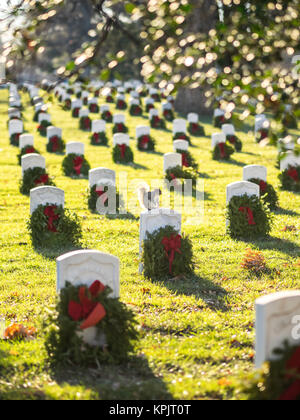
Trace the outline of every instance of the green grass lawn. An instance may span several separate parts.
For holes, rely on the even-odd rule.
[[[125,366],[101,366],[97,369],[82,370],[68,367],[55,371],[49,367],[43,345],[43,332],[40,328],[40,320],[47,306],[55,302],[56,291],[56,255],[51,257],[34,251],[25,225],[29,215],[29,198],[21,195],[19,191],[20,166],[17,161],[18,149],[9,145],[7,125],[8,91],[0,91],[1,136],[0,141],[0,224],[1,228],[0,299],[0,318],[5,318],[7,323],[18,322],[38,327],[37,340],[30,342],[0,342],[0,399],[217,399],[242,398],[238,381],[253,371],[254,339],[254,301],[258,296],[288,289],[300,289],[300,256],[300,195],[287,192],[279,192],[281,209],[276,212],[271,237],[254,243],[232,240],[225,232],[226,187],[229,183],[241,180],[243,166],[249,164],[262,164],[268,167],[268,181],[279,190],[276,164],[277,150],[273,147],[261,147],[254,143],[254,135],[246,130],[237,134],[244,143],[243,152],[235,154],[231,163],[214,162],[211,157],[211,134],[217,130],[211,126],[210,119],[202,119],[208,137],[191,139],[194,146],[190,150],[199,164],[199,169],[205,181],[205,216],[202,224],[194,226],[190,224],[187,216],[183,214],[183,231],[190,235],[193,244],[197,268],[195,277],[165,282],[152,282],[138,274],[139,244],[139,209],[134,214],[135,218],[107,218],[89,213],[86,200],[87,180],[71,180],[62,174],[62,157],[46,153],[46,140],[38,135],[28,94],[23,96],[25,130],[35,135],[35,146],[46,158],[48,173],[55,178],[56,186],[65,190],[67,207],[78,214],[83,227],[83,247],[110,253],[121,259],[121,300],[131,307],[138,320],[140,337],[135,357]],[[140,179],[148,181],[162,177],[164,153],[173,152],[171,123],[166,131],[151,131],[157,143],[156,153],[140,153],[134,145],[135,166],[114,165],[111,158],[112,125],[108,124],[110,148],[90,146],[89,135],[78,130],[78,120],[74,119],[54,101],[49,110],[54,125],[63,128],[64,141],[83,141],[86,146],[86,156],[92,167],[104,166],[127,174],[129,180]],[[258,278],[240,268],[245,252],[248,247],[262,251],[273,274],[265,274]],[[131,117],[126,113],[131,137],[135,138],[135,126],[148,123],[148,119]],[[285,225],[293,225],[297,229],[291,232],[283,232]],[[128,196],[136,202],[136,193],[132,191]]]

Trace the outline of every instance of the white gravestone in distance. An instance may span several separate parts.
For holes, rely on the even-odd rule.
[[[199,122],[199,118],[198,114],[194,113],[189,113],[187,117],[188,122],[191,124],[198,124]]]
[[[289,168],[289,166],[293,167],[298,166],[300,166],[300,156],[296,156],[293,152],[287,152],[286,157],[280,161],[280,170],[283,171]]]
[[[116,184],[116,175],[115,171],[105,168],[96,168],[89,171],[89,184],[90,188],[100,183],[106,184],[107,183],[111,184],[115,186]]]
[[[57,258],[57,292],[64,288],[67,282],[71,283],[73,286],[86,285],[86,287],[90,287],[98,279],[103,285],[108,286],[112,289],[111,298],[119,298],[120,282],[119,276],[120,268],[120,263],[117,257],[97,251],[91,250],[80,250],[63,255]],[[96,326],[85,330],[77,334],[88,344],[94,346],[103,346],[106,342],[106,338],[104,335],[98,336]]]
[[[225,143],[226,141],[226,137],[224,133],[223,132],[221,133],[216,133],[212,134],[212,149],[214,149],[218,144]]]
[[[116,124],[125,124],[125,115],[123,114],[117,114],[113,116],[113,123]]]
[[[64,207],[65,199],[65,195],[64,191],[58,188],[50,186],[42,186],[32,189],[30,192],[30,213],[32,214],[40,205],[44,206],[48,204],[53,205],[60,206]]]
[[[145,100],[145,104],[146,106],[149,105],[154,105],[154,99],[152,98],[146,98]]]
[[[185,140],[175,140],[173,143],[174,152],[175,152],[176,154],[177,150],[181,150],[188,151],[189,147],[189,142]]]
[[[264,181],[267,182],[267,169],[265,166],[259,165],[248,165],[243,168],[243,179],[244,181],[248,181],[251,179],[259,179]]]
[[[235,127],[231,124],[225,124],[223,125],[222,126],[222,131],[225,135],[226,136],[234,136],[235,134]]]
[[[92,122],[92,133],[101,133],[106,131],[106,122],[103,120],[95,120],[93,121]]]
[[[15,134],[19,134],[23,133],[23,122],[19,120],[10,120],[9,123],[9,135],[11,136]]]
[[[71,109],[73,110],[77,108],[82,108],[83,104],[83,101],[79,99],[75,99],[77,100],[73,100],[71,104]]]
[[[173,134],[182,133],[186,134],[187,130],[187,121],[183,119],[175,119],[173,122]]]
[[[262,364],[268,361],[277,360],[273,353],[276,348],[282,348],[284,341],[288,341],[291,346],[295,346],[300,345],[299,327],[300,319],[300,291],[288,291],[273,294],[262,297],[256,300],[256,367],[261,368]]]
[[[164,155],[164,172],[165,172],[169,169],[174,168],[178,166],[182,167],[182,157],[180,153],[168,153]]]
[[[38,118],[38,122],[40,123],[44,121],[46,121],[50,123],[51,123],[51,115],[47,113],[46,113],[43,112],[39,114]]]
[[[225,112],[222,110],[217,108],[217,109],[214,110],[214,116],[215,118],[225,116]]]
[[[110,109],[109,105],[101,105],[100,108],[100,113],[106,112],[110,110]]]
[[[149,117],[150,121],[153,117],[155,117],[159,116],[159,113],[157,109],[153,108],[151,109],[150,109],[149,113]]]
[[[146,238],[148,233],[153,234],[157,229],[163,228],[167,226],[171,226],[181,235],[181,222],[182,218],[181,214],[177,212],[170,209],[159,208],[154,210],[142,212],[140,216],[140,239],[139,244],[140,256],[142,253],[142,248],[143,242]],[[143,270],[143,266],[141,263],[139,268],[140,274]]]
[[[142,136],[150,136],[150,127],[148,126],[137,126],[136,129],[136,137],[137,139],[141,137]]]
[[[55,136],[62,138],[62,129],[57,127],[51,126],[49,127],[47,127],[47,138],[48,140]]]
[[[113,135],[113,146],[120,145],[124,144],[129,147],[130,145],[130,138],[128,134],[118,133]]]
[[[86,117],[90,116],[89,115],[89,110],[87,109],[80,109],[79,114],[79,118]]]
[[[84,143],[78,142],[68,142],[66,146],[66,153],[67,155],[72,154],[84,156],[85,147]]]
[[[23,176],[25,171],[29,169],[32,169],[37,167],[45,169],[46,165],[45,158],[42,156],[38,154],[32,153],[33,154],[28,154],[21,157],[22,175]]]
[[[259,185],[246,181],[242,181],[240,182],[236,182],[231,184],[227,186],[226,199],[227,204],[229,204],[231,199],[236,196],[242,196],[246,194],[246,195],[251,196],[250,197],[254,195],[258,197],[260,197],[260,189]]]
[[[29,146],[34,146],[34,136],[29,134],[24,134],[20,136],[19,143],[19,148],[22,150],[24,147]]]

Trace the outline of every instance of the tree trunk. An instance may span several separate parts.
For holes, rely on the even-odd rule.
[[[211,0],[192,0],[193,9],[187,20],[185,33],[188,37],[189,34],[208,34],[209,31],[215,27],[218,17],[218,10],[216,2]],[[186,87],[179,89],[175,104],[176,111],[183,114],[187,114],[191,112],[195,112],[199,114],[211,114],[211,109],[207,108],[205,104],[206,101],[204,88],[197,88],[193,89]],[[192,67],[189,73],[188,71],[182,76],[191,75],[198,69]]]

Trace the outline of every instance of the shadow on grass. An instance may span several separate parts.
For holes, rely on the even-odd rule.
[[[282,209],[284,208],[279,207],[278,209],[274,211],[274,214],[279,215],[295,216],[299,216],[299,213],[296,212],[292,210]]]
[[[60,385],[63,386],[69,385],[74,386],[82,386],[93,392],[94,399],[105,400],[171,400],[173,398],[166,385],[160,377],[153,372],[148,363],[147,359],[141,356],[132,356],[126,365],[102,365],[97,369],[87,369],[73,368],[75,369],[62,368],[53,370],[51,377]]]
[[[187,296],[192,296],[196,298],[204,301],[204,305],[199,307],[200,310],[207,307],[213,311],[217,311],[226,312],[230,310],[230,308],[228,305],[228,292],[223,288],[215,284],[209,280],[201,277],[201,276],[194,275],[192,276],[184,277],[176,279],[163,281],[163,285],[173,292],[175,292],[179,297],[180,295]]]
[[[272,250],[286,254],[292,257],[298,257],[300,254],[300,247],[295,243],[288,240],[283,239],[275,237],[267,237],[269,238],[265,238],[259,239],[246,241],[246,239],[244,242],[250,243],[254,245],[260,250]]]
[[[105,217],[110,220],[135,220],[135,221],[139,220],[139,217],[134,215],[133,214],[128,212],[129,213],[123,214],[107,214]]]
[[[44,258],[50,260],[54,260],[60,256],[65,254],[69,252],[78,251],[80,250],[87,249],[83,246],[79,246],[81,245],[75,246],[71,244],[60,247],[52,247],[52,248],[45,246],[41,247],[34,244],[32,244],[33,247],[35,252],[40,255]]]
[[[240,167],[244,167],[245,165],[245,163],[237,161],[235,159],[231,159],[227,161],[225,160],[220,161],[220,162],[225,164],[238,166]]]

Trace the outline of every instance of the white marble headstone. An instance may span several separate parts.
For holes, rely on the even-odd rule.
[[[154,109],[150,109],[149,113],[149,117],[150,121],[153,117],[159,116],[159,113],[157,109],[153,108]]]
[[[179,166],[181,167],[182,165],[182,157],[180,153],[168,153],[164,155],[164,172],[165,172],[169,169]]]
[[[123,114],[117,114],[113,116],[113,123],[116,124],[125,124],[125,115]]]
[[[101,113],[109,111],[110,109],[109,105],[101,105],[100,107],[100,111]]]
[[[199,118],[198,114],[194,113],[189,113],[187,117],[188,122],[192,124],[198,124],[199,120]]]
[[[273,294],[262,297],[256,300],[256,367],[261,368],[262,364],[268,361],[277,360],[273,353],[275,349],[282,347],[284,341],[288,341],[291,346],[296,346],[300,345],[300,330],[299,326],[300,322],[300,291],[288,291]]]
[[[136,129],[136,138],[140,138],[141,136],[145,136],[150,135],[150,127],[148,126],[137,126]]]
[[[48,140],[53,137],[55,136],[59,136],[57,137],[62,138],[62,129],[57,127],[51,126],[49,127],[47,127],[47,136]]]
[[[265,166],[259,165],[249,165],[243,168],[243,179],[244,181],[248,181],[251,179],[259,179],[264,181],[267,182],[267,169]]]
[[[71,104],[71,108],[72,110],[78,108],[82,108],[83,104],[83,101],[80,99],[75,99],[77,100],[73,100]]]
[[[92,132],[95,133],[101,133],[106,131],[106,122],[103,120],[96,120],[92,121]]]
[[[46,121],[50,123],[51,123],[51,115],[47,113],[46,113],[43,112],[39,114],[38,118],[38,122],[40,123],[44,121]]]
[[[30,192],[30,213],[32,214],[38,207],[38,206],[47,204],[59,206],[64,206],[65,200],[65,195],[64,191],[58,188],[51,186],[43,186],[32,189]]]
[[[242,181],[240,182],[236,182],[228,185],[227,188],[226,201],[228,205],[230,201],[233,197],[238,196],[248,195],[250,197],[254,195],[258,197],[260,197],[260,189],[259,185],[246,181]]]
[[[130,138],[128,134],[120,133],[116,133],[118,134],[114,134],[113,139],[113,146],[125,144],[128,146],[130,146]]]
[[[20,136],[19,143],[19,148],[22,150],[24,147],[29,146],[34,146],[34,136],[29,134],[24,134]]]
[[[31,154],[24,155],[21,157],[22,175],[23,177],[24,172],[29,169],[33,169],[33,168],[37,167],[45,169],[46,165],[46,162],[44,157],[39,154],[33,153]]]
[[[231,124],[225,124],[223,125],[222,126],[222,130],[226,137],[227,136],[234,136],[235,134],[235,127]]]
[[[187,131],[187,121],[183,119],[175,119],[173,122],[173,134],[180,133],[186,133]]]
[[[189,146],[189,142],[185,140],[175,140],[173,143],[174,152],[176,153],[177,150],[181,150],[188,151]]]
[[[9,133],[11,137],[14,134],[19,134],[23,133],[23,122],[19,120],[10,120],[9,123]]]
[[[90,116],[89,115],[89,110],[87,109],[80,109],[79,114],[79,118],[86,117]]]
[[[116,185],[116,175],[115,171],[105,168],[100,167],[100,168],[93,169],[89,171],[89,186],[92,187],[100,182],[104,183],[105,184],[107,182],[111,184]]]
[[[78,142],[70,142],[66,144],[66,155],[73,154],[84,156],[85,147],[84,143]]]
[[[216,133],[212,134],[212,149],[214,149],[217,145],[221,143],[225,143],[226,141],[226,137],[224,133],[223,132],[221,133]]]
[[[280,170],[283,171],[289,168],[289,166],[293,167],[298,166],[300,166],[300,156],[296,156],[292,151],[288,152],[285,158],[280,161]]]

